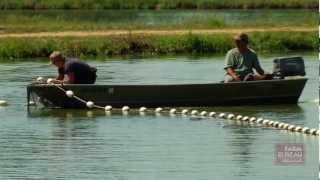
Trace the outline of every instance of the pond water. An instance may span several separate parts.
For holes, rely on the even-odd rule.
[[[162,115],[156,116],[151,114],[143,116],[132,113],[128,115],[117,114],[107,115],[102,111],[72,110],[61,110],[36,109],[28,114],[26,104],[26,85],[33,79],[39,76],[47,76],[54,75],[56,71],[53,67],[48,67],[47,61],[35,60],[12,61],[0,63],[0,99],[5,99],[11,104],[7,107],[0,107],[0,179],[114,179],[118,180],[163,179],[267,179],[316,179],[318,175],[318,138],[259,126],[237,123],[220,119],[206,119],[195,121],[187,117]],[[136,84],[199,83],[216,82],[223,79],[223,57],[182,57],[139,58],[98,60],[88,61],[99,68],[98,84]],[[230,112],[253,116],[262,117],[303,126],[318,127],[318,63],[316,55],[308,53],[303,55],[309,80],[297,105],[251,106],[225,107],[215,107],[209,108],[219,112]],[[275,145],[280,144],[294,143],[303,143],[305,159],[303,164],[291,164],[283,165],[275,163]],[[261,56],[261,64],[269,73],[272,69],[272,60],[275,55]]]

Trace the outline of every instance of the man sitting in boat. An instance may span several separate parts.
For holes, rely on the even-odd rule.
[[[96,73],[97,69],[93,67],[92,67],[87,64],[76,59],[72,59],[66,58],[62,55],[62,53],[58,51],[54,51],[49,57],[51,62],[51,64],[55,65],[58,69],[58,73],[59,73],[58,77],[54,80],[53,79],[53,83],[59,83],[78,84],[94,84],[96,80]]]
[[[227,75],[226,76],[225,82],[233,82],[244,81],[257,80],[261,80],[265,78],[264,71],[261,67],[258,58],[257,54],[252,49],[248,48],[249,40],[248,35],[244,33],[240,33],[234,37],[234,41],[236,46],[236,48],[229,50],[227,53],[225,61],[225,65],[224,69],[225,69]],[[254,68],[257,73],[252,72]]]

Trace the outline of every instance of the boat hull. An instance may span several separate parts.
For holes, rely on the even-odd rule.
[[[269,104],[293,104],[297,102],[307,81],[306,77],[297,79],[292,79],[257,81],[226,83],[198,84],[166,85],[63,85],[64,90],[71,90],[79,97],[87,101],[93,101],[96,105],[103,106],[110,105],[114,107],[121,107],[125,105],[132,107],[137,107],[144,106],[148,107],[169,106],[215,106],[246,105]],[[28,94],[33,93],[49,102],[50,106],[65,108],[86,108],[85,104],[73,98],[68,98],[63,91],[53,85],[41,84],[32,84],[27,87]]]

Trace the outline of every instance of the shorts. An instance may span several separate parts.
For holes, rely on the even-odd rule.
[[[254,73],[250,73],[244,76],[239,76],[240,80],[243,81],[252,81],[254,79],[253,74]],[[233,77],[229,76],[231,75],[226,75],[225,78],[225,82],[230,82],[234,81]]]

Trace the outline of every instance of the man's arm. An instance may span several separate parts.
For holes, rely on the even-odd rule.
[[[60,80],[60,81],[64,80],[64,74],[59,74],[56,79],[56,80]]]
[[[57,75],[56,80],[63,81],[65,77],[64,68],[58,68],[58,77]]]
[[[230,75],[234,80],[235,81],[241,81],[241,80],[236,74],[233,68],[229,67],[225,68],[225,69],[228,75]]]
[[[67,74],[67,78],[66,82],[70,84],[74,84],[75,80],[75,76],[74,73],[69,73]]]
[[[257,56],[253,64],[254,69],[256,70],[259,75],[264,75],[265,72],[264,71],[261,66],[259,62],[258,58]]]
[[[227,74],[233,78],[233,81],[241,81],[239,77],[236,74],[233,67],[234,67],[235,64],[234,59],[234,55],[233,55],[231,50],[229,51],[228,52],[225,59],[225,66],[224,68]]]
[[[52,83],[57,84],[63,84],[61,83],[69,84],[73,84],[75,79],[74,77],[74,73],[68,73],[66,77],[67,78],[57,79],[60,77],[57,77],[54,81],[53,79]]]
[[[52,83],[56,84],[60,84],[64,82],[65,76],[64,74],[60,73],[60,72],[59,70],[59,75],[55,78],[57,79],[52,80]]]

